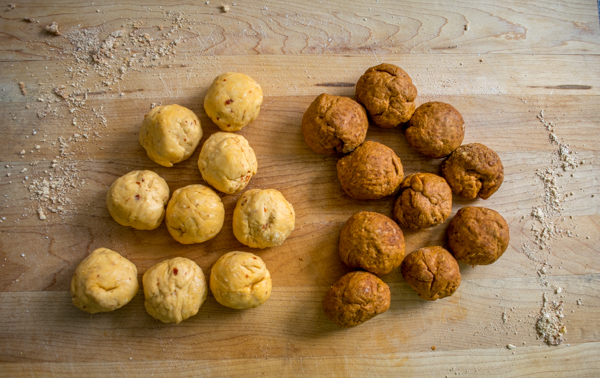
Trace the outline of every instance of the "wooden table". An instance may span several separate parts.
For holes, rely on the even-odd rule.
[[[485,2],[418,1],[241,1],[138,2],[14,1],[14,9],[5,2],[0,5],[0,136],[2,140],[0,176],[0,376],[212,375],[317,376],[600,376],[600,170],[600,34],[596,4],[594,0]],[[341,329],[324,316],[320,302],[331,284],[350,270],[338,259],[337,246],[341,226],[351,214],[364,209],[391,215],[394,198],[356,202],[343,193],[336,177],[336,158],[318,155],[305,146],[300,130],[301,117],[312,100],[322,92],[353,97],[355,83],[366,69],[382,62],[396,63],[410,75],[419,91],[418,104],[433,100],[451,103],[461,112],[467,125],[464,143],[481,142],[498,152],[505,166],[505,184],[488,200],[465,201],[455,196],[453,214],[464,205],[485,206],[499,211],[510,224],[511,244],[502,258],[491,266],[461,266],[462,283],[454,296],[431,303],[419,299],[397,271],[383,278],[392,288],[391,310],[354,329]],[[141,120],[153,104],[179,103],[199,114],[204,132],[201,143],[218,129],[203,112],[202,100],[212,79],[221,72],[235,70],[250,75],[262,85],[265,98],[259,118],[241,131],[257,153],[259,169],[248,188],[277,188],[296,209],[296,229],[281,247],[254,251],[234,239],[230,220],[238,195],[223,196],[226,211],[225,226],[216,238],[200,245],[180,245],[171,238],[164,225],[153,231],[138,231],[116,224],[105,206],[105,192],[114,179],[133,169],[152,169],[165,178],[172,190],[201,181],[197,166],[199,148],[189,160],[167,169],[150,161],[137,141]],[[240,312],[220,306],[210,294],[197,315],[177,325],[165,325],[145,313],[142,293],[116,312],[90,315],[72,306],[68,287],[77,263],[99,246],[115,249],[135,263],[140,275],[157,262],[180,255],[195,260],[207,274],[220,255],[233,250],[252,251],[263,258],[273,277],[273,296],[260,308]],[[372,125],[366,138],[390,145],[401,158],[406,173],[437,172],[441,161],[425,159],[409,147],[400,129],[383,130]],[[537,338],[536,323],[542,309],[544,292],[549,301],[562,302],[567,333],[561,346],[550,346]],[[407,252],[428,245],[443,245],[446,224],[420,232],[405,231]],[[537,173],[555,180],[560,209],[550,213],[544,205],[545,184]],[[558,143],[568,145],[578,166],[562,171]],[[539,236],[542,224],[531,213],[538,206],[559,233]],[[54,20],[62,31],[60,37],[43,31]],[[47,195],[29,186],[49,188]],[[40,221],[38,207],[48,218]]]

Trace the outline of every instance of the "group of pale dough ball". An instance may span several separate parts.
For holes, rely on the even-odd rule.
[[[452,295],[460,285],[461,277],[458,262],[473,265],[486,265],[495,262],[507,249],[509,241],[509,228],[503,217],[494,210],[481,207],[462,207],[452,219],[447,230],[448,250],[440,246],[426,246],[405,256],[405,243],[401,227],[416,230],[432,227],[445,222],[452,213],[452,193],[466,199],[488,198],[497,191],[503,181],[504,171],[500,158],[493,150],[480,143],[462,145],[465,130],[462,116],[452,105],[441,102],[428,102],[416,107],[417,90],[408,74],[395,65],[384,63],[367,70],[356,83],[355,99],[321,93],[309,106],[302,119],[302,131],[306,144],[316,153],[331,155],[347,154],[337,161],[337,175],[343,189],[350,197],[360,200],[380,199],[397,193],[393,214],[395,221],[382,214],[371,212],[360,212],[351,216],[342,228],[339,246],[340,259],[349,267],[363,270],[349,273],[336,282],[326,294],[323,304],[325,314],[340,326],[349,327],[358,325],[388,310],[391,299],[389,287],[377,276],[386,275],[399,267],[405,280],[422,299],[432,301]],[[410,146],[425,156],[436,159],[445,158],[439,175],[421,172],[411,174],[405,177],[401,160],[391,148],[375,141],[365,141],[370,119],[377,126],[388,129],[405,124],[405,137]]]
[[[153,230],[160,226],[164,218],[169,232],[174,239],[183,244],[202,243],[215,237],[223,227],[225,212],[221,198],[212,188],[199,184],[191,185],[175,190],[169,201],[170,192],[166,181],[153,171],[141,170],[127,173],[113,182],[108,191],[106,201],[111,216],[119,224],[141,230]],[[240,73],[229,72],[217,76],[209,88],[204,100],[204,109],[213,122],[223,131],[211,134],[202,147],[198,162],[199,171],[204,181],[222,193],[233,194],[241,192],[257,172],[258,165],[254,151],[244,137],[235,133],[258,117],[263,98],[261,86],[248,76]],[[71,282],[72,300],[75,306],[89,313],[112,311],[125,305],[137,294],[139,288],[136,266],[118,253],[106,248],[98,248],[78,265]],[[145,307],[150,315],[166,323],[178,323],[196,314],[207,296],[207,282],[202,270],[192,259],[177,257],[159,263],[145,272],[142,280],[145,298]],[[264,248],[280,246],[295,227],[295,213],[292,205],[275,189],[252,189],[243,193],[237,202],[233,215],[233,233],[241,243],[253,248]],[[189,158],[198,146],[203,134],[199,118],[190,109],[177,105],[155,106],[144,118],[138,138],[150,159],[163,166],[170,167]],[[262,259],[251,253],[235,251],[224,254],[211,268],[209,286],[214,297],[221,305],[237,309],[255,308],[264,303],[271,294],[271,276]]]

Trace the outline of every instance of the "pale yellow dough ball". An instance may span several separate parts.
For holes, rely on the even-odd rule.
[[[169,232],[175,240],[183,244],[201,243],[211,239],[217,235],[223,226],[224,218],[224,206],[219,196],[212,189],[203,185],[197,184],[187,186],[179,189],[174,192],[172,197],[167,206],[166,215],[166,224]]]
[[[218,190],[228,194],[232,194],[243,190],[248,184],[253,175],[257,173],[257,161],[253,150],[246,139],[241,135],[223,132],[218,132],[211,135],[204,144],[201,151],[198,162],[199,169],[204,180]]]
[[[139,135],[139,142],[145,149],[150,159],[159,164],[166,167],[171,167],[176,163],[183,161],[190,157],[196,149],[203,134],[200,121],[194,112],[184,107],[174,104],[173,105],[157,106],[152,109],[145,117]]]
[[[207,296],[207,290],[206,279],[201,268],[192,260],[181,257],[177,257],[159,263],[148,270],[143,276],[143,284],[146,309],[151,316],[165,323],[178,323],[192,316],[196,315]]]
[[[261,258],[251,253],[235,251],[224,255],[212,266],[210,277],[210,288],[213,295],[218,302],[224,306],[236,309],[245,309],[258,307],[266,301],[270,296],[272,287],[272,283],[270,274]]]
[[[295,225],[295,213],[293,207],[280,192],[274,189],[253,189],[244,193],[239,199],[236,205],[233,215],[233,231],[236,238],[243,244],[253,248],[263,248],[280,246],[291,233]]]
[[[137,294],[139,287],[137,276],[137,268],[133,263],[116,252],[106,248],[100,248],[95,250],[79,264],[72,278],[70,290],[73,304],[78,308],[89,313],[108,312],[119,308],[125,305]]]
[[[124,226],[129,226],[141,230],[151,230],[157,228],[161,223],[165,214],[165,205],[169,198],[169,188],[164,179],[154,172],[146,170],[130,172],[115,180],[109,189],[107,194],[106,201],[109,212],[114,220],[118,223]]]
[[[204,100],[204,107],[207,114],[211,119],[221,130],[230,132],[239,130],[257,118],[263,99],[262,88],[250,77],[241,73],[231,72],[226,72],[216,77],[210,86]]]

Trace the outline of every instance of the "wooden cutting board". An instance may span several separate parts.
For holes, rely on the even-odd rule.
[[[600,376],[600,189],[600,32],[595,1],[431,2],[389,1],[259,1],[166,3],[150,1],[119,4],[59,1],[0,3],[0,136],[2,140],[0,176],[0,376],[212,375],[319,376]],[[361,209],[391,215],[394,198],[358,202],[344,194],[336,177],[336,158],[315,154],[305,145],[300,130],[301,116],[319,93],[353,96],[355,83],[366,69],[382,62],[396,63],[410,75],[419,91],[418,104],[433,100],[451,103],[461,112],[467,125],[464,143],[481,142],[498,152],[505,166],[505,182],[489,200],[466,201],[454,196],[453,214],[464,205],[486,206],[500,212],[510,225],[511,243],[503,257],[492,266],[461,266],[463,281],[454,296],[431,303],[419,299],[397,271],[383,278],[392,290],[391,310],[354,329],[341,329],[325,317],[320,302],[331,284],[349,271],[336,255],[340,229],[348,217]],[[218,129],[206,116],[201,102],[212,79],[225,70],[247,73],[261,84],[265,97],[259,118],[241,131],[257,154],[259,169],[248,188],[277,188],[296,208],[296,229],[280,248],[253,251],[234,239],[230,220],[238,195],[222,196],[226,211],[225,225],[216,239],[197,245],[180,245],[171,238],[164,225],[153,231],[139,231],[118,225],[109,215],[104,200],[108,186],[119,176],[136,169],[152,169],[167,180],[171,190],[202,181],[197,168],[198,151],[188,160],[168,169],[151,162],[137,141],[141,120],[154,104],[176,103],[191,109],[202,119],[203,141]],[[146,314],[141,292],[128,305],[111,313],[89,315],[71,305],[69,283],[77,264],[99,246],[117,250],[136,264],[141,275],[159,261],[180,255],[195,260],[207,274],[218,257],[231,250],[252,251],[263,258],[273,278],[273,296],[260,308],[240,312],[220,306],[210,294],[197,315],[177,325],[165,325]],[[366,138],[388,144],[400,156],[406,173],[437,172],[441,161],[423,158],[408,146],[400,128],[386,130],[371,126]],[[562,320],[568,331],[561,346],[549,346],[537,337],[536,324],[544,305],[543,296],[562,305]],[[446,224],[419,232],[405,230],[407,252],[429,245],[443,245]],[[59,37],[43,30],[56,21],[62,33]],[[559,199],[556,210],[548,212],[547,200]],[[531,216],[538,207],[545,218]],[[575,163],[562,170],[564,159]],[[547,225],[554,233],[540,234]],[[38,208],[48,218],[39,220]]]

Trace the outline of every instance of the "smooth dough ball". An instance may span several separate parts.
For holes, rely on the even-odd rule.
[[[404,279],[417,293],[420,298],[427,300],[432,301],[452,295],[457,289],[461,281],[461,277],[458,264],[452,255],[445,249],[439,246],[433,246],[419,249],[409,254],[404,260],[401,266],[401,271]]]
[[[406,177],[400,186],[400,194],[396,201],[394,209],[394,215],[401,227],[408,227],[415,230],[432,227],[445,222],[452,212],[452,192],[447,182],[442,177],[428,173],[415,173]]]
[[[161,223],[165,214],[165,205],[169,198],[169,188],[165,180],[152,171],[144,170],[142,171],[132,171],[122,176],[113,182],[107,193],[106,201],[108,209],[113,219],[118,223],[124,226],[129,226],[139,230],[149,230],[156,229]]]
[[[338,160],[337,167],[337,174],[343,189],[350,197],[361,200],[372,199],[378,199],[392,194],[398,187],[402,181],[403,175],[403,169],[400,158],[396,155],[392,149],[382,144],[371,141],[366,141],[352,152],[348,155]]]
[[[258,307],[265,302],[270,296],[272,287],[272,283],[270,274],[261,258],[251,253],[235,251],[224,254],[213,266],[210,275],[210,288],[213,295],[218,302],[224,306],[236,309],[245,309]]]
[[[392,128],[409,120],[415,111],[415,105],[414,101],[417,96],[417,90],[408,74],[400,68],[392,64],[384,63],[377,66],[369,68],[360,78],[357,83],[355,92],[356,100],[365,107],[374,123],[379,126],[385,128]]]
[[[89,313],[108,312],[119,308],[125,305],[137,294],[139,287],[137,276],[137,268],[133,263],[116,252],[106,248],[98,248],[79,264],[72,278],[70,290],[73,304],[78,308]]]
[[[388,310],[391,302],[391,295],[388,285],[376,276],[367,272],[356,271],[346,274],[331,287],[325,297],[323,303],[323,308],[326,315],[337,324],[343,327],[353,327],[359,325]]]
[[[192,155],[198,145],[203,134],[200,121],[194,112],[184,107],[174,104],[173,105],[157,106],[152,109],[145,117],[140,132],[139,139],[140,143],[145,149],[150,159],[159,164],[166,167],[171,167],[176,163],[186,160]]]
[[[386,275],[399,266],[404,258],[405,250],[405,243],[403,233],[396,223],[385,215],[373,212],[360,212],[351,216],[344,225],[341,232],[339,247],[340,257],[345,264],[351,268],[360,268],[377,275]]]
[[[500,214],[493,210],[481,207],[463,207],[457,213],[451,221],[447,230],[449,248],[457,261],[472,265],[487,265],[493,263],[500,258],[507,248],[510,240],[509,233],[509,227],[505,220]]]
[[[238,241],[243,244],[253,248],[262,248],[275,247],[281,245],[294,229],[295,223],[295,212],[291,203],[290,204],[280,192],[274,189],[253,189],[244,193],[239,199],[234,210],[233,217],[233,232]]]
[[[301,126],[305,142],[314,152],[323,154],[332,155],[351,152],[365,140],[368,127],[368,118],[365,110],[359,103],[347,97],[337,96],[326,94],[321,94],[310,105],[303,117]]]
[[[452,105],[441,102],[427,102],[417,108],[409,122],[405,135],[409,144],[415,149],[426,156],[433,158],[442,158],[447,156],[460,146],[463,140],[465,131],[464,125],[464,121],[461,115]]]
[[[211,135],[203,145],[198,162],[199,169],[204,180],[218,190],[228,194],[239,192],[245,188],[248,184],[253,175],[257,173],[257,162],[255,154],[245,138],[241,135],[223,132],[218,132]]]
[[[216,77],[210,86],[204,100],[204,107],[207,114],[211,119],[221,130],[230,132],[239,130],[254,120],[258,117],[263,99],[263,94],[260,85],[254,81],[251,77],[240,73],[232,72],[226,72]]]
[[[187,186],[179,189],[174,192],[172,197],[167,206],[166,215],[166,224],[169,232],[175,240],[183,244],[201,243],[213,238],[218,234],[222,227],[224,222],[224,206],[219,196],[211,189],[206,186],[197,184]]]

